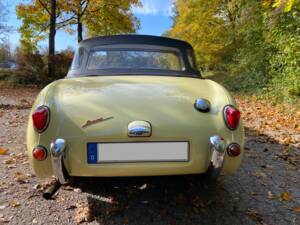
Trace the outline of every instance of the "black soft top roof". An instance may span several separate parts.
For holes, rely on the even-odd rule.
[[[143,35],[132,34],[129,34],[125,35],[118,35],[104,36],[87,39],[80,42],[79,46],[82,46],[87,48],[91,48],[97,46],[105,45],[122,44],[142,44],[149,45],[164,46],[177,48],[184,49],[192,49],[192,46],[188,43],[184,41],[179,40],[166,37],[159,36]]]
[[[185,76],[192,77],[201,78],[199,71],[191,65],[188,55],[191,54],[194,61],[194,52],[192,46],[188,43],[184,41],[179,40],[166,37],[146,35],[128,34],[124,35],[116,35],[96,37],[84,40],[79,43],[78,49],[84,49],[82,59],[81,66],[75,68],[71,67],[66,77],[94,76],[107,75],[146,75],[179,76]],[[88,62],[90,52],[92,52],[94,48],[106,46],[119,45],[145,45],[158,46],[162,48],[175,48],[179,50],[182,56],[183,62],[184,62],[185,70],[181,71],[164,70],[150,69],[110,69],[88,70],[86,66]]]

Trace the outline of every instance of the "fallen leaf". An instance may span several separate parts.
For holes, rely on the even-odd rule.
[[[11,221],[5,218],[0,218],[0,224],[9,223]]]
[[[125,208],[123,207],[121,207],[117,205],[113,205],[112,207],[108,208],[106,212],[107,214],[111,214],[115,215],[123,212]]]
[[[80,188],[76,188],[75,187],[74,192],[79,193],[83,192],[82,191]]]
[[[68,191],[74,191],[74,188],[69,186],[65,186],[61,188]]]
[[[20,103],[27,104],[29,104],[28,100],[27,100],[23,98],[24,99],[20,99]]]
[[[33,188],[36,190],[42,189],[42,185],[40,184],[36,184],[36,186],[35,184]]]
[[[90,222],[92,221],[92,217],[90,213],[89,207],[87,205],[83,204],[78,204],[76,205],[77,207],[75,213],[75,221],[79,224],[85,222]]]
[[[147,184],[144,184],[138,188],[141,190],[143,190],[147,188]]]
[[[3,163],[8,165],[10,164],[23,163],[27,162],[28,157],[27,155],[23,153],[18,153],[20,154],[15,155],[17,154],[11,154],[9,158],[4,161]]]
[[[268,198],[271,199],[276,199],[277,197],[270,191],[268,191]]]
[[[6,206],[7,205],[3,204],[1,205],[0,206],[0,210],[2,210],[6,208]]]
[[[25,175],[29,178],[31,178],[35,177],[35,175],[30,173],[28,173]]]
[[[129,224],[129,221],[127,217],[126,216],[123,220],[123,224]]]
[[[167,215],[167,210],[168,209],[164,208],[160,210],[160,216],[161,218],[165,218]]]
[[[291,143],[292,142],[292,138],[289,136],[287,137],[285,137],[279,140],[280,143],[284,145],[287,145]]]
[[[0,148],[0,155],[7,155],[8,151],[8,149],[6,149]]]
[[[13,159],[7,159],[2,162],[7,165],[10,164],[14,163]]]
[[[115,201],[114,201],[113,197],[99,197],[99,200],[110,204],[115,204],[113,205],[119,204]]]
[[[200,211],[199,208],[195,207],[191,208],[193,209],[193,212],[197,214],[201,212]]]
[[[255,171],[257,172],[252,173],[255,177],[260,178],[267,178],[267,175],[264,173],[259,171]]]
[[[77,206],[75,205],[70,205],[70,206],[65,209],[68,210],[72,210],[77,208]]]
[[[286,190],[285,192],[281,193],[280,198],[281,201],[288,201],[292,200],[292,196],[290,194],[290,192],[289,194]]]
[[[198,196],[196,196],[192,201],[193,206],[197,208],[202,207],[205,205],[203,199]]]
[[[294,212],[300,212],[300,206],[297,206],[292,209]]]
[[[27,183],[30,182],[26,179],[29,178],[24,174],[20,172],[16,172],[15,174],[14,172],[14,180],[21,184]]]
[[[262,223],[263,220],[261,216],[256,210],[252,209],[248,209],[246,213],[249,217],[257,221],[258,222]]]
[[[14,208],[18,207],[19,205],[20,207],[20,203],[17,201],[12,200],[14,201],[10,202],[10,206]]]

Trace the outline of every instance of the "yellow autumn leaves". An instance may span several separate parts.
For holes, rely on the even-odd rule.
[[[57,12],[56,27],[57,30],[62,29],[68,33],[72,33],[76,31],[82,35],[82,28],[78,32],[78,25],[82,24],[87,32],[88,36],[107,35],[121,33],[134,33],[139,26],[139,22],[130,10],[132,6],[141,5],[140,0],[125,0],[121,1],[115,0],[75,0],[77,1],[69,0],[56,0],[56,14]],[[49,1],[43,0],[30,0],[27,4],[21,3],[17,5],[16,10],[17,17],[22,21],[19,31],[21,34],[21,45],[24,50],[32,51],[37,49],[38,42],[46,38],[49,28],[49,21],[50,17],[49,12]]]
[[[0,148],[0,155],[6,155],[8,153],[8,149]]]
[[[182,39],[186,40],[192,44],[196,51],[197,56],[198,64],[205,66],[210,67],[219,63],[222,59],[222,53],[224,50],[226,41],[226,37],[224,33],[226,29],[225,22],[223,15],[216,10],[222,5],[222,1],[217,0],[211,1],[202,1],[204,0],[193,1],[177,0],[176,5],[177,15],[174,20],[174,24],[171,30],[168,31],[168,35],[173,37]]]
[[[299,3],[299,0],[275,0],[273,4],[272,3],[272,7],[277,8],[283,8],[285,12],[287,12],[291,11],[293,6],[298,3]]]

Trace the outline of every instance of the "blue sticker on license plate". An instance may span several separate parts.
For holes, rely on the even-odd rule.
[[[97,164],[98,160],[97,147],[97,143],[88,143],[87,148],[87,156],[88,164]]]

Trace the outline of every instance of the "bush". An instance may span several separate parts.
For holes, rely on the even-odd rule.
[[[34,53],[30,53],[17,49],[15,55],[17,66],[16,70],[11,70],[4,75],[0,73],[0,79],[5,80],[12,84],[20,84],[24,85],[31,84],[45,85],[55,80],[65,77],[67,73],[73,57],[73,51],[69,50],[62,51],[56,54],[54,60],[55,66],[55,77],[48,77],[48,56],[44,54],[40,54],[39,52]]]
[[[270,87],[274,88],[272,89],[270,95],[276,95],[276,92],[283,94],[279,96],[277,100],[290,101],[294,98],[300,97],[300,29],[299,25],[300,21],[300,12],[296,12],[288,16],[280,16],[278,22],[272,31],[273,44],[277,51],[272,57],[270,61],[270,74],[272,77],[270,83]]]
[[[39,83],[47,83],[48,81],[46,74],[47,72],[47,68],[44,60],[42,55],[37,52],[38,53],[28,53],[24,52],[21,50],[17,50],[16,53],[16,59],[17,67],[15,72],[11,78],[11,80],[20,83],[24,84]]]

